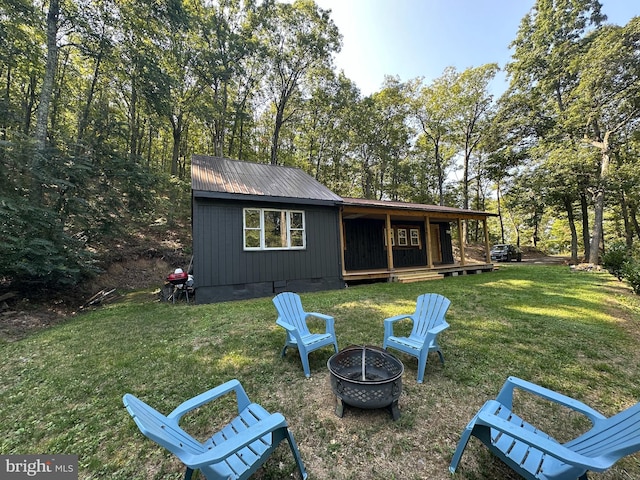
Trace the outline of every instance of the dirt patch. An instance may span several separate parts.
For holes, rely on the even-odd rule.
[[[163,286],[167,275],[177,268],[188,269],[192,256],[188,253],[191,242],[189,228],[179,228],[168,232],[164,228],[150,227],[148,230],[104,248],[100,258],[103,273],[79,286],[56,292],[35,292],[29,296],[18,294],[4,301],[0,301],[0,340],[13,341],[22,338],[33,331],[58,324],[88,308],[115,301],[123,294],[135,290],[150,290],[155,296]],[[536,250],[526,250],[522,262],[541,264],[568,264],[566,257],[547,256]],[[471,260],[485,262],[485,245],[470,245],[465,248],[466,257]]]
[[[17,311],[7,307],[0,313],[0,337],[10,341],[16,340],[23,337],[27,333],[39,329],[48,327],[59,323],[64,316],[54,311],[47,311],[43,310],[27,312],[28,311]]]
[[[548,255],[537,249],[532,247],[522,247],[522,262],[537,264],[560,265],[569,265],[570,261],[570,257],[557,255]],[[465,259],[478,262],[487,262],[485,245],[474,244],[465,247]],[[459,258],[459,249],[454,246],[454,258]]]
[[[98,260],[103,272],[99,275],[77,286],[55,291],[42,291],[20,292],[11,289],[11,284],[0,288],[0,340],[13,341],[23,338],[31,332],[61,323],[80,312],[99,305],[115,301],[124,293],[136,290],[160,291],[168,274],[178,267],[187,269],[191,260],[189,252],[191,244],[190,229],[181,227],[171,231],[154,226],[142,232],[103,248]]]

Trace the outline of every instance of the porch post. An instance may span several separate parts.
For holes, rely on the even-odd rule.
[[[345,243],[344,224],[343,217],[343,207],[340,207],[339,212],[339,225],[340,247],[341,263],[342,269],[343,279],[346,274],[345,259],[345,252],[346,248]]]
[[[433,256],[431,248],[431,242],[430,223],[430,219],[429,215],[425,215],[425,220],[424,218],[425,226],[425,241],[426,245],[425,245],[427,257],[426,259],[428,268],[433,269],[434,267],[433,260]]]
[[[463,266],[466,264],[465,259],[465,254],[464,241],[462,227],[462,219],[460,218],[459,217],[457,221],[458,225],[459,245],[460,249],[460,265]]]
[[[393,252],[392,239],[391,226],[390,215],[388,212],[386,215],[386,219],[387,251],[387,262],[389,271],[394,271]]]
[[[489,237],[487,225],[487,218],[485,217],[483,221],[484,234],[485,240],[485,255],[486,255],[485,259],[486,263],[491,263],[490,252]]]

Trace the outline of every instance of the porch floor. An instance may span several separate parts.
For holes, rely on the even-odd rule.
[[[464,266],[457,263],[442,265],[436,265],[432,268],[426,267],[418,267],[398,268],[391,270],[387,269],[355,270],[343,272],[344,279],[347,283],[350,281],[383,279],[405,283],[416,281],[420,281],[441,279],[447,276],[452,276],[483,273],[492,271],[498,269],[492,264],[469,261]]]

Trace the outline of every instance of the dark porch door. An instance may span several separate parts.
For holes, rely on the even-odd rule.
[[[384,231],[385,223],[383,220],[365,219],[356,219],[354,220],[344,220],[345,251],[344,256],[345,267],[346,271],[357,270],[382,269],[387,269],[386,248],[384,244]]]

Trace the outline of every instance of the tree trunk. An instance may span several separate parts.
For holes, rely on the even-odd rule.
[[[49,3],[49,9],[47,15],[47,49],[45,69],[37,112],[35,132],[36,151],[31,160],[32,183],[31,200],[37,204],[41,204],[43,191],[40,177],[47,141],[49,112],[55,83],[55,79],[58,59],[58,47],[57,43],[58,23],[60,11],[59,0],[51,0]]]
[[[98,77],[104,52],[101,41],[101,48],[96,57],[91,83],[83,109],[81,116],[78,123],[78,128],[77,139],[78,143],[81,143],[84,137],[84,132],[88,124],[89,120],[90,109],[97,84]]]
[[[10,103],[11,79],[11,67],[10,64],[7,68],[5,89],[4,96],[4,102],[8,111]],[[2,121],[0,125],[0,130],[2,133],[2,139],[6,141],[7,135],[7,129],[8,125],[9,117],[8,115],[4,116],[3,114]],[[0,74],[2,73],[0,70]]]
[[[626,245],[629,250],[632,248],[633,240],[633,233],[629,215],[629,211],[628,206],[624,192],[621,192],[620,197],[620,202],[621,214],[623,219],[624,229],[624,234],[626,242]]]
[[[58,59],[58,65],[56,79],[57,87],[52,96],[49,117],[49,123],[50,129],[54,132],[58,130],[58,124],[60,112],[60,103],[62,96],[62,90],[66,80],[66,76],[70,63],[70,54],[68,49],[59,54]],[[51,146],[55,147],[55,138],[50,138],[49,142]]]
[[[569,197],[564,197],[563,201],[567,214],[567,219],[569,224],[571,235],[571,261],[574,265],[578,263],[578,243],[577,230],[575,224],[575,219],[573,211],[573,206],[571,201]]]
[[[589,263],[596,265],[599,264],[600,245],[603,239],[603,223],[606,185],[608,179],[610,160],[610,155],[608,143],[609,133],[607,131],[602,142],[596,142],[601,149],[601,165],[600,176],[596,192],[594,198],[594,222],[590,247]]]
[[[243,160],[243,152],[242,147],[243,149],[244,131],[244,119],[243,116],[240,120],[240,132],[238,140],[238,157],[237,155],[238,160]]]
[[[501,240],[504,245],[505,242],[505,236],[504,223],[501,211],[501,196],[500,183],[498,180],[497,185],[497,205],[498,215],[500,226],[500,230]]]
[[[594,197],[594,223],[591,238],[590,246],[589,263],[598,266],[599,262],[600,244],[602,236],[602,224],[604,208],[604,201],[605,193],[604,188],[601,184],[598,188]]]
[[[180,143],[183,129],[183,118],[181,113],[174,118],[172,115],[171,119],[173,140],[173,144],[171,166],[171,175],[176,176],[178,175],[178,164]]]
[[[129,112],[130,116],[129,122],[130,124],[130,142],[129,149],[130,147],[129,155],[131,163],[135,162],[137,150],[138,133],[137,102],[138,98],[137,94],[136,75],[131,75],[131,95]]]
[[[636,237],[640,240],[640,225],[637,218],[637,208],[635,204],[629,206],[630,221],[632,222]]]
[[[47,17],[47,52],[45,70],[39,101],[37,112],[37,117],[35,132],[35,137],[38,149],[42,152],[46,146],[49,112],[54,88],[58,57],[58,50],[57,39],[59,12],[60,14],[59,0],[51,0],[49,6]]]
[[[24,127],[23,131],[25,135],[29,135],[31,129],[32,115],[33,110],[36,103],[36,96],[37,80],[36,75],[32,73],[29,79],[29,83],[27,88],[27,92],[25,92],[23,103],[24,121],[23,123]]]
[[[582,221],[582,228],[584,251],[584,259],[587,260],[590,255],[590,239],[589,214],[587,197],[585,192],[580,193],[580,198]]]
[[[438,185],[439,205],[444,207],[444,183],[445,177],[442,164],[441,157],[439,151],[439,143],[435,141],[434,145],[435,149],[435,153],[436,167],[438,179]]]
[[[277,107],[277,111],[275,121],[274,129],[272,137],[271,153],[270,158],[270,165],[278,165],[277,159],[279,144],[279,137],[283,122],[284,114],[284,102],[280,102]]]
[[[470,160],[471,150],[469,146],[469,133],[467,136],[465,143],[465,149],[463,171],[463,179],[462,183],[463,191],[463,209],[469,209],[469,166]],[[465,218],[462,223],[461,241],[466,245],[468,242],[468,222]]]

